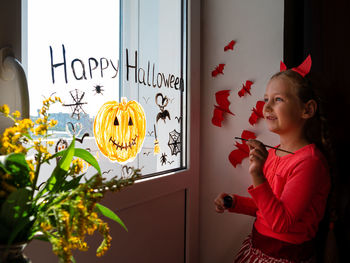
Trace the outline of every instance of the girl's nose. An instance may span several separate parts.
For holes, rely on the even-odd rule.
[[[270,101],[266,101],[263,108],[263,111],[267,112],[271,112],[272,109]]]

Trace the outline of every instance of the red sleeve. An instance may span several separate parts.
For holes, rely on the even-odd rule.
[[[237,195],[233,195],[235,200],[232,208],[228,209],[229,212],[231,212],[248,215],[255,216],[256,216],[257,207],[253,199],[249,197],[245,197]]]
[[[329,181],[328,172],[319,159],[308,159],[299,163],[287,180],[280,198],[277,198],[274,194],[268,182],[266,182],[254,188],[250,187],[248,190],[265,220],[272,230],[280,233],[287,232],[292,225],[298,220],[302,218],[303,214],[310,205],[313,197],[321,192],[317,192],[320,187],[330,185]],[[325,204],[319,203],[315,204],[323,207],[314,207],[317,210],[322,209]],[[324,200],[327,200],[328,190],[321,193],[325,195]],[[322,189],[330,189],[328,187]]]

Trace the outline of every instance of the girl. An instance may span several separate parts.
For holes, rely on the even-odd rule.
[[[252,178],[252,185],[247,189],[251,197],[245,197],[232,194],[221,193],[214,201],[217,213],[227,211],[256,216],[252,232],[244,242],[234,262],[287,262],[315,262],[315,253],[314,240],[320,221],[323,217],[330,188],[330,178],[327,162],[319,148],[326,149],[319,143],[321,137],[309,133],[312,129],[320,134],[320,116],[316,96],[305,77],[311,66],[311,60],[310,55],[299,67],[279,72],[272,76],[267,86],[264,97],[265,103],[263,110],[264,118],[269,130],[279,135],[281,143],[276,147],[293,153],[288,153],[274,149],[266,150],[265,145],[256,140],[249,140],[249,172]],[[224,202],[226,196],[232,197],[232,207],[225,207]]]

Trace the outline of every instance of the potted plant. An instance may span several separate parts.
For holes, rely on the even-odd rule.
[[[25,257],[20,253],[25,245],[33,239],[45,240],[51,243],[53,252],[58,256],[60,262],[75,262],[72,253],[73,249],[87,250],[88,246],[85,240],[86,235],[90,235],[97,231],[104,237],[96,252],[97,257],[102,255],[111,247],[111,238],[108,225],[99,217],[102,215],[112,219],[126,229],[125,225],[115,213],[99,203],[108,191],[117,191],[134,183],[140,176],[140,169],[133,169],[132,175],[127,178],[114,177],[108,180],[102,178],[100,166],[94,156],[86,150],[75,147],[75,138],[73,137],[69,147],[54,154],[49,154],[48,147],[53,143],[49,141],[48,131],[58,123],[54,120],[49,120],[49,107],[54,103],[60,102],[60,98],[56,97],[44,100],[39,119],[33,123],[29,118],[21,119],[18,111],[11,113],[7,105],[0,106],[0,112],[5,116],[13,120],[14,124],[3,132],[0,137],[0,262],[26,262]],[[41,166],[45,163],[52,165],[52,172],[48,180],[38,185],[38,179]],[[82,159],[96,170],[95,174],[89,178],[82,172],[83,166]]]

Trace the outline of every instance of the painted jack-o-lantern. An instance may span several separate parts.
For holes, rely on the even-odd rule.
[[[120,103],[113,101],[106,102],[100,109],[95,118],[94,125],[94,133],[95,139],[100,150],[103,154],[111,160],[121,163],[132,161],[141,149],[145,137],[146,123],[145,114],[141,105],[135,101],[131,101],[127,102],[127,99],[123,97]]]

